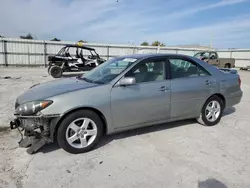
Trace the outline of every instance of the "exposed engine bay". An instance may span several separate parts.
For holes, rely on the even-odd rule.
[[[17,117],[17,118],[10,122],[10,128],[13,129],[17,129],[19,132],[21,136],[21,140],[18,142],[20,147],[27,148],[27,153],[32,154],[39,150],[41,147],[48,143],[54,142],[53,141],[53,137],[50,133],[50,126],[51,120],[54,118],[48,117]]]

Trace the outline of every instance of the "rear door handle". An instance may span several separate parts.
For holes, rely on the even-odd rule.
[[[159,88],[159,91],[168,91],[170,89],[168,87],[164,86],[163,86]]]
[[[206,80],[205,84],[206,82],[206,85],[211,85],[212,82],[210,80]]]

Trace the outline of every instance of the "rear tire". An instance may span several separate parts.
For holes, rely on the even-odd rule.
[[[63,70],[58,66],[52,66],[49,71],[49,73],[52,77],[56,78],[60,78],[62,76]]]
[[[79,110],[68,115],[61,123],[57,131],[57,140],[60,147],[66,151],[70,153],[75,154],[87,152],[93,149],[99,142],[103,134],[103,127],[104,127],[103,123],[101,119],[95,112],[88,110]]]
[[[224,109],[224,103],[221,98],[215,95],[214,95],[207,100],[202,109],[201,112],[200,117],[196,120],[201,124],[207,126],[213,126],[219,123],[221,119]]]

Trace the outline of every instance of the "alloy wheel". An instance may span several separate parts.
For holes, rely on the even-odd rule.
[[[95,139],[97,135],[97,127],[95,123],[95,122],[88,118],[79,118],[71,122],[66,131],[66,139],[68,143],[69,144],[73,147],[79,149],[84,148],[90,145]]]
[[[205,115],[207,120],[211,122],[212,122],[216,121],[219,117],[221,112],[221,107],[218,101],[216,101],[212,100],[214,101],[210,101],[207,106],[205,110]]]

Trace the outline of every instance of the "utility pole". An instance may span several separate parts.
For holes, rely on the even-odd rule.
[[[212,49],[213,41],[213,33],[211,33],[210,40],[210,51]]]

